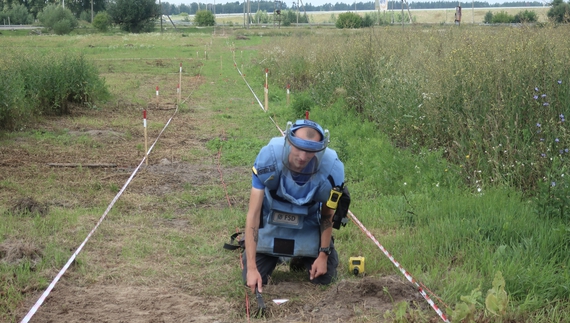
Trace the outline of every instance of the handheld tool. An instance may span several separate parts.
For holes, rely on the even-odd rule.
[[[263,298],[257,287],[256,286],[255,291],[256,296],[258,307],[258,308],[254,316],[258,318],[264,317],[266,308],[265,305]]]

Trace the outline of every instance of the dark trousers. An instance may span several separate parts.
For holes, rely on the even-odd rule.
[[[256,256],[256,260],[257,268],[262,278],[263,285],[266,285],[268,280],[279,261],[279,257],[270,255],[257,253]],[[311,282],[315,284],[326,285],[330,284],[337,274],[337,268],[339,261],[337,250],[333,248],[331,253],[328,257],[327,266],[327,273],[318,277],[314,278]],[[299,261],[304,265],[308,278],[309,276],[309,272],[316,258],[308,257],[300,257],[295,259]],[[246,283],[247,275],[247,261],[244,254],[243,261],[243,267],[242,276],[244,283]],[[332,240],[331,242],[331,247],[334,247]]]

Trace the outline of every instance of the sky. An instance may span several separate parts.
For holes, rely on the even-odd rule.
[[[232,1],[226,0],[161,0],[164,2],[177,5],[184,3],[185,4],[189,4],[193,2],[206,3],[215,3],[217,4],[237,1],[241,3],[245,0],[236,0]],[[334,4],[338,2],[341,3],[354,3],[354,0],[351,1],[349,0],[302,0],[304,4],[311,4],[315,6],[324,5],[322,4],[329,3]],[[486,0],[489,4],[502,3],[507,0]],[[283,0],[290,8],[293,2],[298,0]],[[357,0],[357,2],[368,2],[372,0]],[[250,4],[256,2],[256,0],[250,0]],[[470,3],[470,1],[465,1],[465,0],[461,3]],[[410,3],[412,3],[415,1],[406,0]],[[484,0],[477,0],[480,1],[486,1]],[[509,0],[510,2],[515,0]],[[424,0],[429,1],[431,0]]]

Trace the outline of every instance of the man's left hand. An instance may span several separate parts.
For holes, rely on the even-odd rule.
[[[327,264],[328,256],[323,253],[320,253],[319,255],[313,263],[311,267],[310,274],[310,280],[313,280],[314,278],[318,277],[327,273]]]

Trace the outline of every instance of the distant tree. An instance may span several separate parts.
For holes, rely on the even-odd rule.
[[[194,14],[198,12],[200,8],[199,7],[198,3],[194,2],[190,4],[190,9],[191,9],[189,13],[190,14]]]
[[[93,23],[93,27],[97,29],[98,31],[105,32],[107,31],[111,24],[111,18],[107,12],[103,11],[103,12],[96,13],[98,14],[94,17]]]
[[[548,18],[549,18],[558,23],[566,23],[570,21],[570,4],[562,2],[564,1],[562,0],[554,0],[551,4],[551,8],[549,10],[547,14]]]
[[[38,16],[38,18],[42,25],[46,28],[53,31],[57,34],[61,35],[70,33],[78,24],[77,20],[73,14],[70,10],[59,5],[49,4],[43,10]]]
[[[21,4],[13,4],[11,9],[6,11],[3,16],[10,18],[10,23],[12,24],[19,25],[32,24],[34,20],[33,15],[29,13],[29,12],[25,5]]]
[[[263,23],[265,24],[269,22],[269,16],[266,11],[262,10],[260,10],[255,13],[254,18],[253,18],[255,23]]]
[[[192,13],[191,12],[191,7],[185,4],[181,4],[179,7],[179,9],[180,13],[184,12],[188,14]]]
[[[309,23],[308,16],[305,14],[300,14],[302,13],[297,14],[295,11],[291,10],[282,10],[281,12],[280,19],[283,21],[280,23],[284,26],[289,26],[293,23]],[[275,16],[275,13],[273,17],[278,18],[276,14]]]
[[[215,18],[212,12],[207,10],[199,10],[195,15],[194,19],[194,23],[199,26],[214,26],[215,24]]]
[[[170,7],[169,14],[172,15],[178,15],[180,12],[179,7],[173,4],[171,4]]]
[[[134,33],[147,32],[154,30],[155,26],[155,22],[160,16],[160,9],[159,5],[155,3],[155,0],[114,0],[107,5],[109,6],[107,11],[111,18],[112,22],[120,26],[123,30]]]
[[[87,11],[89,18],[87,21],[91,21],[91,0],[64,0],[65,8],[70,9],[74,16],[78,17],[83,20],[82,14]],[[106,9],[105,4],[106,6],[106,1],[100,0],[93,0],[93,11],[96,12],[104,11]],[[52,2],[54,1],[46,1],[46,3]],[[56,2],[59,3],[59,1]]]

